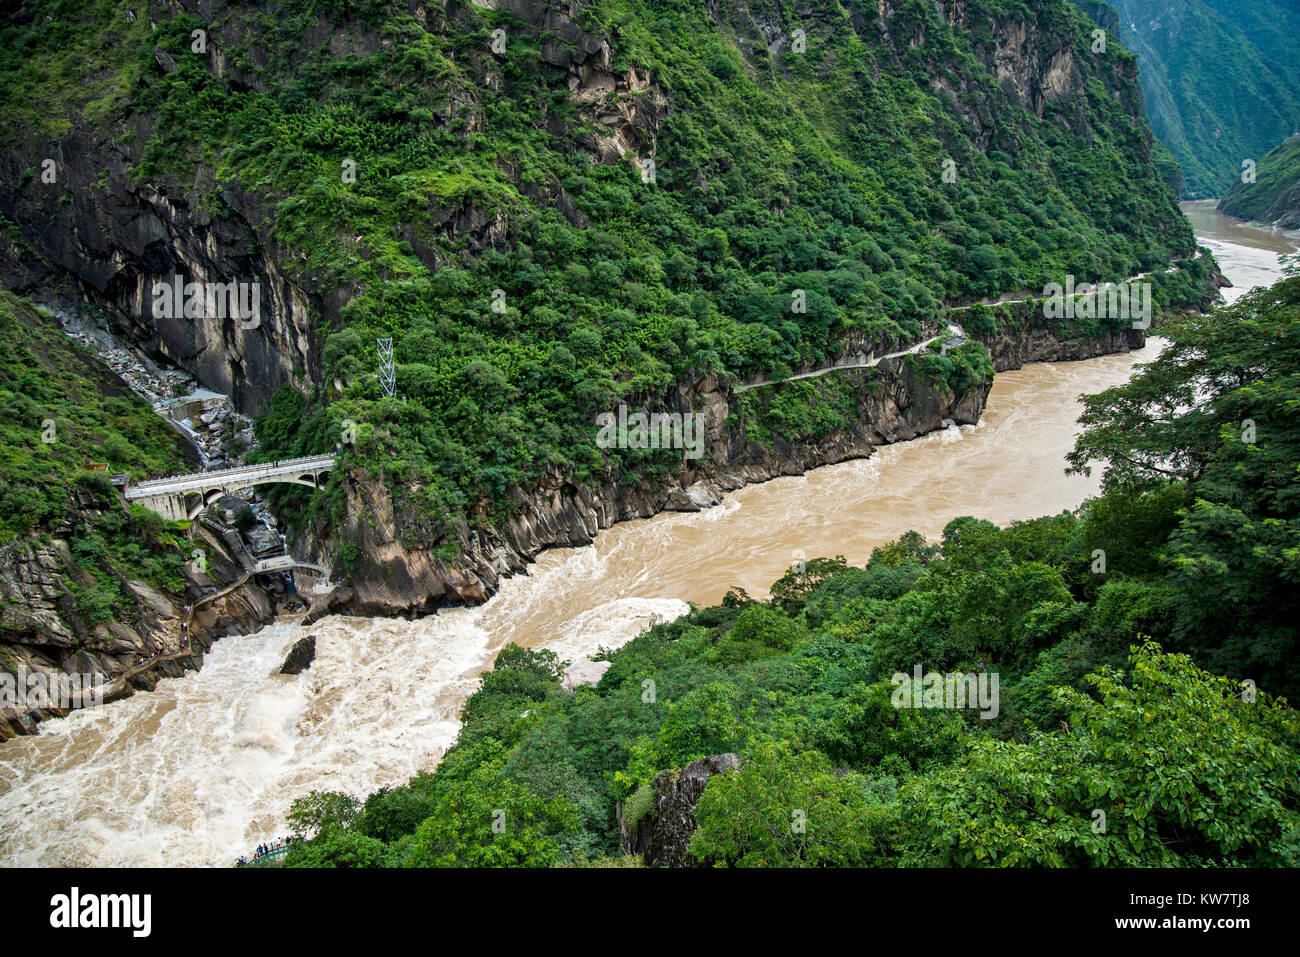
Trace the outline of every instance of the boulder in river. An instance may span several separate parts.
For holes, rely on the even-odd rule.
[[[296,642],[286,658],[280,673],[287,675],[296,675],[307,669],[314,660],[316,647],[316,636],[309,635]]]

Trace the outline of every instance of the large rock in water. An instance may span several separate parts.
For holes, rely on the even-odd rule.
[[[618,815],[625,853],[641,854],[647,867],[687,867],[700,865],[687,852],[687,844],[696,827],[694,808],[712,776],[740,768],[740,758],[734,752],[702,758],[681,769],[661,772],[652,781],[653,805],[630,827],[624,823],[620,806]]]
[[[280,671],[281,674],[290,675],[296,675],[308,668],[315,658],[316,640],[315,635],[309,635],[297,641],[290,651]]]

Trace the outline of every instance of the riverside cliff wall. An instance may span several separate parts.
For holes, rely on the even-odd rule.
[[[669,481],[619,484],[611,480],[591,485],[578,484],[556,470],[535,490],[514,490],[508,519],[485,534],[462,526],[452,559],[428,550],[407,550],[399,540],[403,520],[388,491],[362,470],[345,477],[348,518],[340,537],[357,543],[357,561],[349,568],[337,559],[340,533],[317,529],[298,541],[314,543],[303,554],[309,561],[336,566],[335,577],[347,583],[313,610],[313,616],[331,612],[384,616],[428,614],[446,605],[482,603],[496,591],[502,577],[519,573],[545,548],[589,545],[599,531],[620,521],[650,517],[662,511],[692,512],[718,504],[725,492],[781,476],[871,455],[878,446],[911,439],[951,424],[974,424],[983,412],[991,383],[981,384],[958,396],[919,376],[908,358],[897,358],[870,370],[844,369],[807,382],[829,389],[829,377],[851,391],[857,413],[849,426],[815,441],[789,441],[777,435],[768,445],[747,438],[747,425],[728,386],[712,376],[675,390],[665,409],[704,412],[707,452],[698,466],[683,458],[683,468]],[[1056,329],[1034,319],[1028,303],[1024,326],[991,334],[985,343],[998,371],[1020,368],[1026,362],[1080,360],[1142,347],[1146,335],[1140,330],[1084,335],[1072,328]]]

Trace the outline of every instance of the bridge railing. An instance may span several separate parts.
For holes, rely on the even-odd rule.
[[[252,570],[256,572],[263,572],[296,569],[304,569],[312,571],[321,576],[328,576],[328,571],[324,567],[313,563],[300,561],[288,555],[279,555],[257,560],[253,563]]]
[[[333,465],[336,459],[333,454],[321,455],[242,466],[234,468],[207,472],[182,474],[135,483],[127,491],[127,497],[146,491],[179,483],[194,482],[219,483],[222,478],[234,476],[268,472],[276,474],[295,471],[298,467],[306,465]]]

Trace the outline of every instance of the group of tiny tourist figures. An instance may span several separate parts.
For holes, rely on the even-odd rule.
[[[236,863],[237,867],[256,865],[262,858],[274,855],[278,856],[277,852],[288,849],[292,844],[301,839],[293,836],[276,839],[273,843],[259,844],[250,860],[248,856],[241,856]]]

